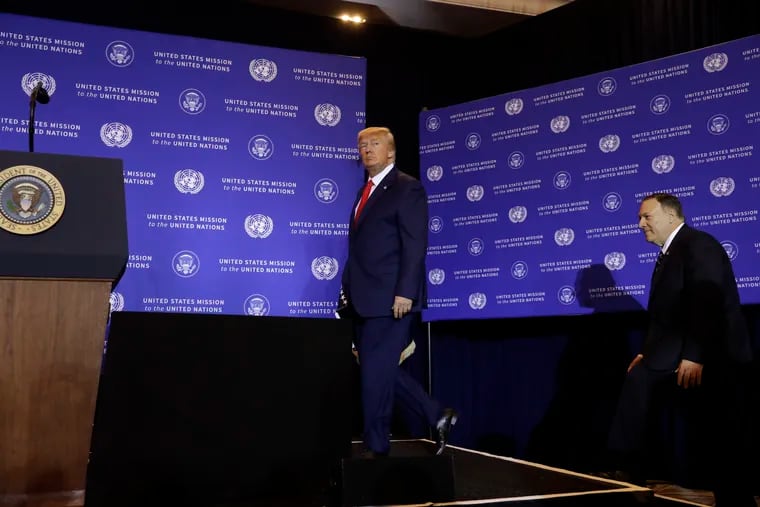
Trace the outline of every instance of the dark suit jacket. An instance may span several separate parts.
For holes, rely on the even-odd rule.
[[[746,362],[751,360],[751,346],[746,323],[741,311],[739,297],[731,262],[721,244],[711,235],[684,225],[674,238],[662,262],[661,268],[654,274],[651,287],[648,308],[650,323],[643,347],[644,361],[650,368],[661,370],[675,369],[682,358],[705,364],[725,364],[729,362]]]
[[[418,180],[398,170],[394,167],[378,185],[365,205],[357,222],[354,226],[354,210],[360,198],[362,189],[358,193],[350,214],[349,251],[342,277],[343,288],[355,311],[362,317],[390,317],[395,296],[402,296],[414,300],[412,311],[418,311],[424,306],[426,294],[425,271],[425,259],[427,247],[427,225],[428,219],[427,196],[423,186]]]

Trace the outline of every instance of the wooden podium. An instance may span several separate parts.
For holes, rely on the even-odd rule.
[[[0,504],[34,503],[24,499],[58,493],[84,490],[111,290],[123,273],[128,255],[122,161],[116,159],[5,151],[0,152]]]

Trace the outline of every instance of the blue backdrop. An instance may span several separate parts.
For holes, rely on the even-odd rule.
[[[760,172],[754,146],[760,134],[760,36],[755,36],[720,45],[598,74],[420,113],[421,175],[429,195],[430,211],[428,265],[429,306],[424,320],[466,319],[583,314],[604,308],[607,312],[645,308],[649,281],[658,249],[645,241],[636,223],[642,197],[659,190],[680,196],[689,224],[713,234],[723,245],[732,260],[743,303],[760,303]],[[606,266],[608,273],[591,280],[582,279],[592,265]]]
[[[130,253],[127,271],[111,296],[112,310],[261,315],[332,318],[339,289],[339,275],[346,250],[349,211],[363,174],[357,162],[356,133],[365,123],[366,59],[117,29],[13,15],[0,14],[0,54],[3,72],[0,81],[0,148],[21,151],[28,150],[29,94],[40,80],[52,99],[49,104],[36,106],[35,152],[121,158],[124,162]]]

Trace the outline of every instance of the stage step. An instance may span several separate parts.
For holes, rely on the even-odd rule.
[[[407,504],[451,501],[455,499],[454,462],[452,455],[432,456],[388,457],[370,459],[362,458],[343,459],[341,463],[341,506],[346,507],[373,505]]]

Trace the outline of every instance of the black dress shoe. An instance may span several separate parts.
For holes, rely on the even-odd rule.
[[[441,455],[448,443],[452,426],[457,423],[458,415],[454,409],[446,408],[443,413],[443,415],[437,424],[438,436],[436,455]]]

